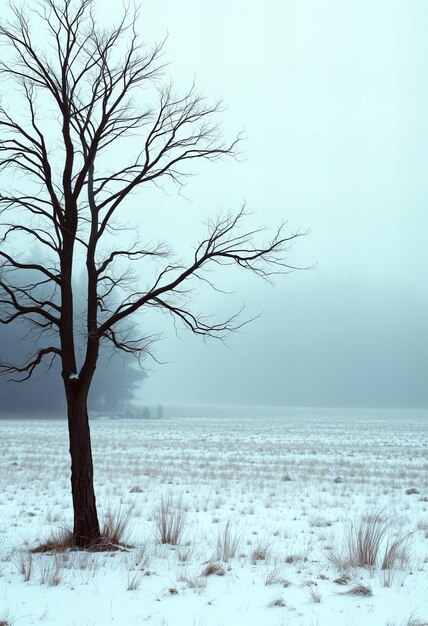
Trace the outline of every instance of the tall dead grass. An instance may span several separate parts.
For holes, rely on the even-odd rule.
[[[327,552],[327,559],[340,571],[345,572],[351,568],[358,567],[373,569],[378,567],[382,570],[392,570],[404,566],[410,560],[408,541],[411,534],[400,536],[392,536],[393,530],[393,520],[381,512],[364,514],[358,521],[349,525],[345,530],[341,548],[333,548]]]
[[[182,538],[187,516],[181,499],[174,502],[171,496],[162,497],[159,504],[156,508],[153,515],[155,524],[155,537],[158,542],[162,544],[178,545]]]
[[[242,534],[238,532],[236,528],[233,527],[230,517],[225,526],[219,530],[217,541],[216,558],[217,560],[226,562],[235,556],[239,549],[242,538]]]
[[[33,557],[31,551],[27,549],[18,551],[11,556],[11,560],[17,569],[22,578],[24,582],[30,581],[33,573]]]
[[[119,508],[115,511],[108,509],[105,515],[104,521],[101,528],[101,536],[105,543],[118,547],[130,547],[129,541],[130,533],[130,529],[131,509]]]
[[[129,543],[129,526],[131,515],[131,510],[119,508],[115,511],[107,509],[100,531],[100,537],[85,549],[92,552],[122,550],[131,547]],[[51,536],[30,550],[33,554],[42,553],[58,553],[80,549],[76,545],[75,538],[71,528],[66,525],[61,525]]]

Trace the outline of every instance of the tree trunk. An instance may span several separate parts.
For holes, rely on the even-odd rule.
[[[74,523],[73,532],[76,545],[83,548],[87,547],[100,539],[100,530],[97,512],[93,480],[93,468],[90,433],[87,405],[87,391],[81,388],[80,381],[69,381],[66,388],[71,464],[71,482],[74,513]]]

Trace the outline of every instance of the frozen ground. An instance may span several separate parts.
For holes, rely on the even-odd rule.
[[[97,496],[100,513],[131,510],[129,540],[135,547],[128,552],[41,554],[30,556],[25,545],[34,545],[71,519],[67,435],[65,421],[1,421],[0,568],[0,624],[42,624],[58,626],[91,626],[151,624],[157,626],[392,626],[428,623],[428,413],[413,411],[249,411],[241,410],[208,411],[203,418],[198,412],[175,411],[174,417],[148,421],[95,419],[92,424]],[[354,530],[369,528],[378,513],[377,522],[390,525],[374,566],[358,568],[343,551]],[[184,533],[178,547],[157,543],[155,512],[162,498],[172,497],[172,511],[184,518]],[[412,533],[399,545],[388,569],[380,569],[389,540]],[[208,562],[224,568],[224,575],[203,575]],[[362,584],[372,595],[347,595],[356,584]],[[406,494],[411,487],[419,493]],[[333,582],[343,576],[343,584]]]

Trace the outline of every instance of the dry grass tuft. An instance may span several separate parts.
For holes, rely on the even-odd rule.
[[[126,542],[126,534],[129,533],[129,524],[131,516],[131,510],[119,508],[115,513],[109,509],[108,509],[105,516],[104,522],[101,528],[101,533],[102,541],[94,543],[94,550],[96,551],[97,546],[101,548],[108,545],[112,548],[128,548],[132,547]]]
[[[350,589],[345,592],[342,593],[342,595],[349,595],[365,597],[371,597],[373,594],[371,587],[367,584],[361,583],[355,583]]]
[[[195,590],[202,591],[206,588],[207,584],[206,577],[201,576],[197,576],[187,573],[182,573],[178,578],[179,581],[185,583],[189,589],[193,589]]]
[[[154,512],[155,530],[155,536],[157,541],[162,544],[178,545],[182,537],[186,520],[186,513],[181,499],[174,503],[170,495],[165,498],[163,497]]]
[[[408,545],[408,541],[412,533],[401,537],[397,537],[387,543],[381,566],[381,570],[392,570],[398,567],[402,567],[408,563],[410,559]]]
[[[315,585],[311,584],[308,587],[308,595],[311,600],[315,603],[320,603],[321,601],[321,595],[317,589]]]
[[[406,577],[406,572],[402,570],[396,569],[385,569],[381,570],[379,578],[381,583],[383,587],[388,588],[395,586],[399,587],[403,586],[405,577]]]
[[[127,590],[130,591],[138,590],[140,587],[144,574],[141,570],[136,572],[128,572],[127,581]]]
[[[284,559],[285,564],[291,564],[296,563],[300,561],[307,561],[306,557],[302,554],[289,554],[291,555],[287,555]]]
[[[193,548],[188,547],[181,549],[177,550],[177,558],[180,563],[185,563],[189,561],[192,556],[193,552]]]
[[[388,519],[384,518],[383,514],[379,512],[361,518],[357,525],[351,525],[346,540],[346,544],[348,556],[351,566],[367,567],[370,568],[375,566],[380,552],[381,546],[390,528],[390,523]]]
[[[384,517],[381,512],[364,516],[356,523],[349,526],[346,531],[343,540],[342,550],[335,548],[329,550],[326,554],[329,561],[341,572],[345,572],[353,567],[363,567],[372,569],[379,565],[382,570],[390,570],[401,567],[409,561],[408,540],[411,534],[400,537],[388,539],[392,524],[389,518]]]
[[[47,560],[42,560],[39,565],[40,567],[40,585],[46,585],[50,587],[54,587],[59,585],[61,581],[63,576],[62,565],[60,558],[58,554],[54,554],[53,557]]]
[[[270,607],[284,607],[287,605],[286,604],[285,600],[281,597],[278,597],[274,598],[269,602],[267,606]]]
[[[28,582],[31,579],[33,571],[33,558],[31,550],[26,549],[18,552],[12,555],[11,559],[16,567],[24,582]]]
[[[266,572],[264,579],[265,586],[271,586],[269,585],[279,584],[286,588],[291,585],[290,581],[283,577],[282,572],[279,568],[275,567],[274,568]]]
[[[217,562],[211,561],[209,561],[204,569],[202,570],[201,575],[207,577],[212,575],[223,576],[224,576],[226,572],[225,569],[222,564]]]
[[[98,552],[123,550],[132,547],[125,540],[125,536],[128,530],[131,512],[120,508],[115,513],[109,509],[106,514],[100,532],[100,538],[95,541],[86,548],[87,551]],[[71,529],[67,526],[63,525],[49,538],[37,546],[31,549],[32,554],[43,553],[60,553],[73,550],[82,550],[82,548],[77,547],[74,535]]]
[[[253,551],[251,555],[251,562],[254,566],[259,561],[265,561],[268,559],[269,553],[269,548],[268,546],[258,545]]]
[[[334,580],[333,582],[340,585],[346,585],[350,582],[351,578],[350,576],[346,574],[342,574],[341,576],[335,579]]]
[[[150,562],[150,556],[148,550],[148,543],[146,540],[138,549],[134,556],[134,565],[135,569],[138,569],[142,571],[147,569]]]
[[[229,519],[223,529],[220,529],[218,534],[216,556],[218,560],[226,562],[235,556],[239,548],[241,542],[242,536],[237,530],[232,528],[231,518]]]
[[[59,553],[76,549],[75,539],[72,531],[68,526],[63,525],[49,538],[37,546],[31,549],[32,554],[43,553]]]

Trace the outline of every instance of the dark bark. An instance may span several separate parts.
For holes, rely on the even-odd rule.
[[[69,381],[65,386],[67,402],[71,465],[71,482],[74,516],[73,535],[77,547],[83,548],[97,542],[100,537],[100,530],[97,512],[93,478],[93,466],[89,423],[87,405],[87,393],[78,381]]]

